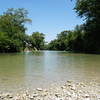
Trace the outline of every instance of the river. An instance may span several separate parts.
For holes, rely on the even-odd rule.
[[[72,80],[76,82],[88,82],[93,81],[100,82],[100,55],[85,54],[75,53],[70,53],[59,51],[39,51],[41,52],[37,52],[31,53],[33,52],[23,53],[14,53],[4,54],[0,54],[0,91],[10,91],[10,92],[14,91],[18,91],[23,90],[28,88],[31,89],[39,87],[46,88],[44,87],[48,87],[52,84],[62,84],[68,80]]]

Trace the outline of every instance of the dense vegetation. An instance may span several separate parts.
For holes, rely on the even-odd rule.
[[[26,27],[25,29],[24,25],[26,22],[30,22],[31,20],[27,18],[27,11],[23,9],[15,9],[17,10],[13,9],[9,9],[2,15],[0,15],[0,52],[17,52],[24,48],[25,46],[25,42],[24,44],[25,38],[25,33]]]
[[[76,3],[75,10],[78,15],[79,16],[84,18],[85,22],[83,25],[77,26],[76,27],[74,30],[70,31],[66,31],[62,32],[59,34],[58,33],[57,39],[54,40],[50,42],[48,47],[50,48],[48,49],[55,50],[68,50],[78,52],[95,53],[100,53],[100,38],[99,40],[100,36],[100,0],[77,0]]]
[[[27,16],[28,12],[24,9],[9,9],[2,15],[0,15],[0,52],[17,52],[23,50],[27,47],[32,49],[36,49],[40,50],[41,49],[58,50],[62,50],[78,52],[95,53],[100,53],[100,14],[100,0],[76,0],[76,5],[74,9],[79,17],[83,18],[85,20],[84,24],[80,25],[77,25],[74,30],[70,30],[64,31],[59,34],[58,34],[56,39],[51,41],[48,45],[44,45],[45,43],[44,39],[44,35],[43,33],[35,32],[30,36],[26,35],[25,33],[26,29],[25,24],[27,22],[31,22],[31,20],[27,18]]]
[[[46,36],[42,33],[37,32],[33,32],[33,33],[30,37],[30,42],[31,46],[33,49],[42,50],[44,49],[45,41],[44,42],[45,37],[43,36]]]
[[[28,12],[24,9],[16,9],[10,8],[12,9],[8,9],[5,13],[4,11],[3,15],[0,15],[0,52],[18,52],[23,50],[27,47],[32,47],[30,48],[34,47],[32,48],[36,47],[38,49],[42,49],[44,44],[44,34],[37,32],[32,34],[32,36],[29,36],[25,34],[26,29],[25,24],[26,22],[30,22],[32,21],[28,18],[27,17]]]
[[[54,40],[50,42],[48,48],[51,50],[63,50],[70,51],[74,51],[78,52],[83,51],[83,44],[82,46],[83,43],[84,31],[82,31],[82,26],[76,26],[76,28],[72,31],[64,31],[57,35],[57,39]]]

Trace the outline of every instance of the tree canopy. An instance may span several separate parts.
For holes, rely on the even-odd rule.
[[[74,30],[67,30],[63,31],[57,35],[56,39],[52,40],[48,45],[45,45],[45,36],[43,33],[35,32],[31,35],[30,36],[25,34],[25,32],[27,28],[25,27],[25,23],[30,22],[32,21],[27,17],[28,11],[22,8],[16,9],[11,8],[9,9],[1,15],[0,16],[0,52],[17,52],[25,48],[27,43],[29,47],[38,49],[38,50],[42,49],[57,50],[64,50],[77,52],[94,53],[100,53],[100,14],[100,0],[76,0],[76,4],[74,9],[79,17],[84,19],[85,22],[81,25],[77,25]]]
[[[100,0],[76,0],[76,4],[74,9],[79,17],[83,18],[85,20],[84,24],[76,26],[76,28],[75,29],[70,31],[66,34],[64,36],[64,32],[61,32],[58,36],[56,40],[50,42],[49,44],[50,50],[52,46],[52,49],[63,50],[68,50],[77,52],[94,53],[100,53],[100,46],[99,48],[100,44]]]
[[[84,43],[84,51],[88,52],[92,52],[97,53],[95,52],[100,52],[100,46],[99,48],[100,44],[100,38],[99,40],[100,34],[100,0],[77,0],[75,8],[76,12],[78,15],[79,16],[85,18],[84,29],[85,33],[84,40],[85,40]]]
[[[23,9],[18,8],[20,9],[16,9],[10,8],[12,9],[8,9],[5,13],[4,11],[3,15],[0,15],[0,52],[17,52],[24,48],[25,44],[24,42],[25,40],[25,33],[26,29],[25,24],[27,22],[31,22],[31,20],[27,18],[27,15],[28,13],[25,9],[21,8]]]
[[[44,38],[45,35],[43,33],[35,32],[34,31],[30,37],[31,44],[33,49],[36,48],[38,50],[44,49],[45,39],[44,41],[45,37]]]

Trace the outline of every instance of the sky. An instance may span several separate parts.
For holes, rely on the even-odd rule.
[[[74,29],[75,25],[79,25],[83,23],[83,20],[77,16],[77,15],[73,9],[75,5],[75,0],[73,0],[73,2],[70,1],[72,0],[0,0],[0,14],[2,14],[5,10],[6,12],[7,8],[25,8],[29,12],[28,16],[31,20],[32,18],[32,22],[31,24],[27,24],[26,26],[28,30],[25,32],[30,35],[33,33],[31,32],[37,32],[37,31],[45,34],[46,41],[49,42],[54,39],[56,38],[57,34],[58,34],[63,31],[66,30],[70,30]]]

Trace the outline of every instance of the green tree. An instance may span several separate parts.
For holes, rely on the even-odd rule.
[[[33,33],[30,37],[30,41],[32,45],[32,48],[37,48],[35,49],[40,50],[44,48],[45,41],[44,38],[45,40],[45,35],[42,33],[37,32],[33,32]]]
[[[100,44],[100,9],[99,11],[100,7],[100,0],[77,0],[75,9],[77,14],[78,14],[78,16],[85,18],[85,22],[86,21],[84,25],[85,36],[84,37],[84,51],[87,52],[96,53],[100,53],[100,46],[99,48]]]
[[[67,36],[69,32],[70,31],[65,31],[61,32],[61,33],[57,35],[58,45],[58,49],[61,50],[65,50],[67,45],[66,42]]]
[[[48,46],[50,50],[64,50],[78,52],[85,50],[83,49],[84,47],[83,48],[84,43],[83,45],[84,38],[84,34],[83,25],[79,26],[77,25],[73,31],[64,31],[57,35],[57,39],[53,40],[48,44],[50,46]]]
[[[58,49],[59,47],[58,40],[56,39],[52,40],[48,45],[48,49],[51,50],[60,50]]]
[[[12,9],[8,9],[5,13],[4,11],[3,15],[0,15],[0,35],[1,33],[0,38],[0,52],[17,52],[21,50],[21,49],[25,47],[25,42],[24,44],[25,38],[25,34],[26,36],[25,32],[26,30],[25,23],[27,22],[31,22],[31,20],[27,18],[27,16],[28,12],[24,9],[22,8],[16,9],[10,8]],[[7,44],[5,45],[3,47],[3,44]],[[2,38],[3,35],[3,40]]]
[[[66,50],[67,46],[67,38],[69,31],[65,31],[61,32],[61,33],[57,35],[57,39],[53,40],[48,44],[50,46],[48,46],[50,50]]]
[[[67,36],[67,43],[66,41],[67,45],[67,49],[65,50],[70,50],[76,52],[81,52],[79,51],[83,52],[84,50],[83,51],[84,45],[83,47],[84,35],[84,31],[82,27],[83,26],[79,26],[77,25],[74,30],[69,32]]]

